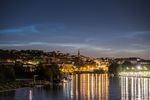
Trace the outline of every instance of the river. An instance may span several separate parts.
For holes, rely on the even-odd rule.
[[[108,76],[107,74],[75,74],[77,75],[72,75],[72,80],[66,83],[62,83],[64,84],[62,86],[46,87],[35,87],[21,88],[16,90],[0,93],[0,100],[150,100],[150,78],[146,78],[126,77],[114,78]]]

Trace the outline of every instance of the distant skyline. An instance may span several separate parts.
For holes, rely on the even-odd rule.
[[[55,1],[47,0],[0,0],[0,10],[1,14],[0,19],[0,49],[38,49],[47,51],[58,50],[64,52],[72,53],[76,54],[79,48],[82,54],[88,56],[99,57],[140,57],[146,59],[150,59],[150,1],[148,0],[97,0],[93,1],[85,0],[87,1],[75,0],[53,0]]]

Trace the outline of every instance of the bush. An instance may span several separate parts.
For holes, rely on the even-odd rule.
[[[2,65],[0,67],[0,82],[13,81],[15,81],[15,72],[13,67],[12,66],[8,66]]]

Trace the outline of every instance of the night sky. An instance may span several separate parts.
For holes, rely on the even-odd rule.
[[[44,50],[48,51],[57,50],[64,52],[72,53],[76,54],[79,48],[82,54],[87,56],[102,57],[139,57],[147,59],[150,59],[150,0],[96,0],[98,1],[90,0],[92,1],[84,0],[52,0],[46,0],[48,1],[40,0],[4,0],[0,0],[0,13],[1,11],[0,20],[0,49],[37,49]]]

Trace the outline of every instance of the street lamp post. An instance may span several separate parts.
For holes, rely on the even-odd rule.
[[[36,77],[39,75],[34,75],[33,78],[33,82],[35,86],[36,83]]]

